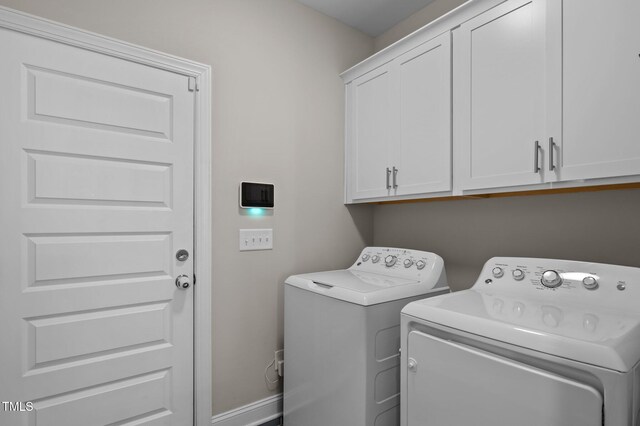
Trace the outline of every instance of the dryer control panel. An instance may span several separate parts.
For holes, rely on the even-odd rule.
[[[514,292],[524,295],[531,295],[558,300],[591,303],[597,299],[599,305],[607,305],[611,301],[611,308],[617,309],[622,305],[637,306],[640,301],[640,288],[634,288],[634,283],[640,283],[640,268],[585,262],[548,259],[495,257],[486,263],[478,280],[474,285],[474,290],[489,289]]]

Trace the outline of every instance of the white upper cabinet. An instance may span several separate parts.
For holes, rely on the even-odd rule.
[[[399,126],[396,136],[395,156],[397,195],[423,194],[451,190],[451,62],[450,57],[451,47],[450,34],[448,33],[399,57],[396,62],[399,87],[395,93],[399,95],[397,111]]]
[[[347,169],[352,192],[354,198],[374,198],[388,195],[391,180],[388,157],[389,153],[389,142],[392,135],[391,78],[388,66],[383,66],[356,79],[348,86],[351,124],[348,140],[350,141],[350,156],[352,161]]]
[[[396,200],[640,182],[640,24],[640,0],[474,0],[465,4],[344,73],[347,90],[346,175],[346,203]]]
[[[563,180],[598,178],[640,174],[640,23],[640,0],[562,0],[562,134],[559,138],[559,177]]]
[[[416,195],[451,190],[451,34],[447,32],[396,57],[384,64],[354,79],[347,84],[347,133],[346,150],[347,202],[358,200],[374,201],[397,196]]]
[[[544,0],[510,0],[466,22],[454,31],[454,142],[459,147],[458,168],[461,189],[466,190],[542,183],[544,179],[543,164],[543,141],[545,137],[545,9]]]

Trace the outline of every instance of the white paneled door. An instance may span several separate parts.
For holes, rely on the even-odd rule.
[[[191,425],[193,416],[193,288],[176,288],[175,281],[181,274],[193,279],[193,256],[182,262],[175,257],[179,248],[193,253],[193,181],[194,93],[189,91],[189,77],[0,28],[0,231],[0,323],[3,329],[0,344],[0,401],[32,402],[33,411],[13,411],[0,406],[0,425],[60,426],[115,425]]]

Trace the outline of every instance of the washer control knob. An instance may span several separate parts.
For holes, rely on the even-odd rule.
[[[362,257],[362,261],[365,262],[369,260],[370,256],[369,254],[364,254]]]
[[[379,262],[380,258],[380,256],[378,255],[374,255],[371,259],[373,263],[375,263]]]
[[[562,279],[558,272],[552,270],[548,270],[542,273],[541,283],[546,287],[551,288],[556,288],[562,284]]]
[[[391,267],[394,266],[397,260],[397,257],[392,255],[387,255],[384,260],[387,267]]]
[[[523,271],[520,269],[516,269],[512,271],[512,275],[513,277],[516,281],[520,281],[524,279],[525,275],[524,271]]]
[[[407,268],[411,267],[413,264],[414,263],[413,260],[409,259],[405,259],[403,263],[404,267]]]
[[[500,267],[495,267],[494,269],[493,267],[492,273],[495,278],[501,278],[504,274],[504,270]]]
[[[416,266],[418,270],[421,270],[425,268],[426,264],[426,262],[422,260],[418,260],[416,263]]]
[[[587,276],[582,280],[584,288],[591,290],[597,289],[599,285],[597,280],[595,277],[591,276]]]

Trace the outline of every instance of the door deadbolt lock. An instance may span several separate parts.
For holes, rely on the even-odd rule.
[[[188,276],[183,274],[184,275],[179,275],[176,279],[175,283],[178,288],[183,290],[189,288],[191,284]]]
[[[176,258],[177,260],[182,262],[186,261],[189,257],[189,253],[188,251],[184,249],[181,249],[176,252]]]

